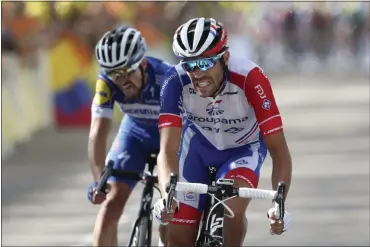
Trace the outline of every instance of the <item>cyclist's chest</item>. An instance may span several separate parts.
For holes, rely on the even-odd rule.
[[[237,131],[241,126],[245,127],[250,122],[255,122],[255,118],[254,111],[241,91],[236,90],[232,91],[227,91],[215,98],[201,98],[190,88],[189,93],[183,95],[183,110],[188,119],[200,127],[206,130],[216,127],[217,129],[222,130]]]
[[[160,87],[155,82],[146,86],[143,90],[140,99],[133,101],[128,101],[122,92],[118,92],[117,96],[115,101],[119,106],[121,110],[127,114],[137,118],[142,118],[157,119],[159,115],[159,105],[160,99],[159,101]]]

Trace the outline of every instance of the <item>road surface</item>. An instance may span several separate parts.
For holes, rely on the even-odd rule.
[[[267,201],[253,201],[247,214],[249,218],[249,231],[244,244],[249,246],[286,245],[336,245],[369,246],[369,82],[367,77],[349,78],[335,78],[327,76],[307,77],[276,77],[270,77],[285,125],[286,136],[292,155],[294,165],[292,186],[287,203],[288,209],[293,214],[291,229],[282,236],[270,236],[265,213],[271,203]],[[91,235],[98,207],[90,204],[86,198],[86,190],[91,181],[91,177],[86,156],[87,130],[78,130],[62,131],[45,130],[35,136],[32,141],[22,147],[15,156],[2,162],[2,245],[68,246],[73,245],[91,245]],[[138,201],[141,186],[134,191],[120,223],[120,233],[119,244],[126,245],[138,208]],[[271,160],[267,159],[262,169],[260,188],[270,188]],[[155,231],[153,243],[157,243],[157,235]]]

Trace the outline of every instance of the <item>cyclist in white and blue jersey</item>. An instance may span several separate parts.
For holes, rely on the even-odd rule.
[[[159,143],[158,120],[160,104],[159,98],[160,92],[160,84],[163,76],[170,67],[166,62],[152,57],[144,56],[147,50],[145,40],[137,29],[121,26],[104,34],[96,46],[95,54],[101,70],[96,83],[96,90],[92,106],[92,120],[90,130],[88,148],[88,155],[93,176],[93,181],[88,190],[88,198],[94,204],[102,204],[95,226],[93,246],[117,246],[117,230],[119,219],[123,212],[124,207],[129,196],[136,183],[135,181],[113,177],[108,178],[109,192],[106,196],[95,191],[96,186],[104,167],[105,161],[109,159],[114,161],[114,168],[142,172],[145,167],[145,159],[148,153],[159,150]],[[106,150],[107,140],[111,124],[114,102],[125,113],[114,141],[107,156]]]
[[[166,241],[171,246],[194,246],[203,212],[206,210],[206,196],[193,193],[176,192],[178,210],[168,213],[165,209],[166,188],[171,172],[178,174],[180,182],[201,183],[207,184],[209,180],[209,165],[217,168],[216,178],[234,179],[234,186],[257,188],[262,165],[269,151],[273,164],[271,183],[275,190],[279,181],[284,181],[289,191],[292,171],[292,162],[288,146],[284,135],[282,118],[276,102],[270,82],[258,65],[244,57],[229,53],[227,30],[223,25],[212,18],[194,18],[181,25],[175,33],[173,40],[173,52],[181,59],[180,63],[169,70],[164,79],[161,92],[161,106],[159,122],[161,148],[158,157],[158,171],[162,197],[155,205],[154,216],[162,224],[169,224],[166,228]],[[246,211],[250,200],[239,198],[234,198],[225,202],[234,213],[234,217],[225,217],[219,221],[211,221],[211,227],[223,227],[224,246],[242,246],[247,227]],[[289,228],[290,215],[286,212],[283,221],[276,221],[273,208],[268,211],[271,234],[280,234]]]

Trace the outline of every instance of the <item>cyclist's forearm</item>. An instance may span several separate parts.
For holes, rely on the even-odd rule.
[[[89,138],[88,150],[88,154],[90,165],[91,170],[95,181],[98,181],[102,172],[104,168],[105,163],[106,151],[106,140],[101,139],[97,137],[95,138]]]
[[[158,172],[159,184],[162,195],[163,197],[166,193],[165,189],[168,182],[169,182],[170,174],[173,172],[177,174],[179,174],[178,161],[178,157],[176,152],[174,153],[166,153],[165,151],[161,151],[158,156],[158,167],[157,165]]]
[[[272,183],[272,187],[275,191],[276,187],[277,189],[278,183],[283,180],[286,186],[286,192],[285,196],[287,196],[289,189],[291,181],[292,173],[292,161],[289,153],[285,155],[284,154],[276,155],[278,156],[273,158],[273,165],[271,181]]]

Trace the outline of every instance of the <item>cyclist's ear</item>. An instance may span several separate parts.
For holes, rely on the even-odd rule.
[[[230,56],[230,52],[227,50],[226,50],[222,57],[225,64],[227,67],[229,60]]]
[[[147,62],[146,58],[144,58],[141,63],[142,64],[140,64],[143,68],[145,72],[147,66]]]

